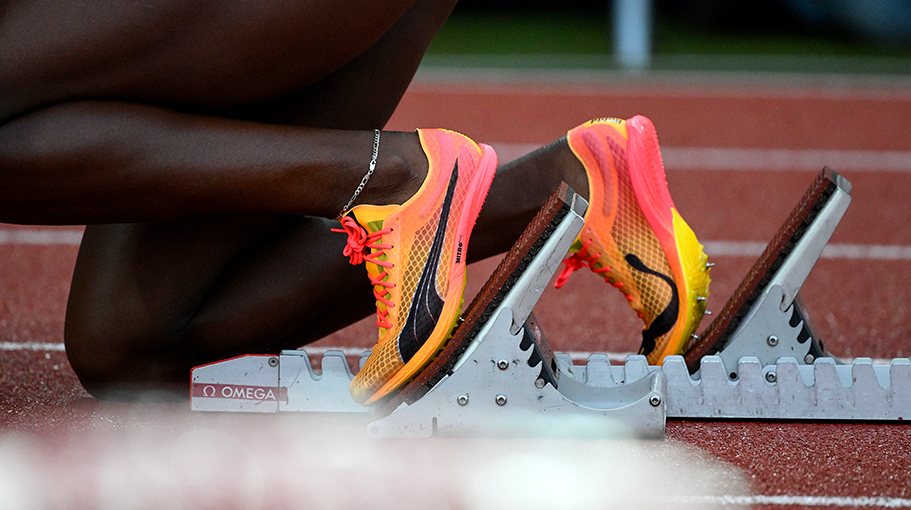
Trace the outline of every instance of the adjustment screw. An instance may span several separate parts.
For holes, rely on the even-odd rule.
[[[654,407],[656,407],[660,406],[662,401],[660,396],[656,394],[652,394],[649,398],[649,404]]]
[[[815,358],[812,354],[807,354],[804,359],[805,363],[807,364],[811,364],[814,362]]]
[[[546,384],[546,381],[542,378],[537,378],[535,382],[535,387],[538,389],[543,389]]]
[[[464,406],[468,404],[469,400],[469,398],[467,394],[462,394],[457,397],[457,403],[462,406]]]
[[[777,375],[774,371],[770,371],[765,374],[765,378],[767,382],[771,384],[776,382],[777,380]]]
[[[278,366],[279,362],[278,358],[274,357],[272,357],[268,360],[268,364],[270,367],[274,367]]]
[[[497,367],[501,370],[505,370],[509,367],[509,362],[505,359],[500,359],[497,363]]]
[[[779,342],[779,338],[775,335],[770,335],[767,339],[767,344],[772,347],[773,347],[777,346]]]
[[[498,394],[495,398],[496,404],[500,406],[504,406],[507,402],[507,398],[506,396],[502,394]]]

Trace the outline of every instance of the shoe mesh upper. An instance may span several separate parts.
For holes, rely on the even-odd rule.
[[[659,240],[645,218],[636,199],[629,176],[627,165],[626,149],[612,139],[608,140],[611,156],[616,167],[617,178],[616,182],[617,212],[611,231],[611,235],[624,259],[627,253],[636,255],[646,266],[662,274],[672,275],[670,265]],[[638,295],[632,296],[639,299],[639,305],[634,300],[633,305],[643,316],[643,320],[648,324],[666,308],[672,297],[672,291],[666,282],[655,276],[632,269],[627,261],[623,260],[624,273],[631,275],[634,289],[638,291]]]
[[[387,270],[395,287],[395,306],[390,309],[388,318],[393,327],[380,329],[380,338],[367,362],[352,383],[351,390],[356,401],[363,402],[370,398],[393,377],[397,375],[410,360],[403,360],[399,341],[410,310],[440,223],[442,208],[454,166],[458,162],[458,179],[453,190],[449,215],[445,223],[446,230],[434,284],[437,294],[446,301],[440,318],[419,314],[416,320],[422,322],[432,321],[433,335],[424,342],[433,352],[422,351],[417,363],[424,364],[443,346],[451,333],[452,325],[459,314],[464,283],[462,276],[453,274],[454,258],[459,249],[457,236],[465,232],[463,209],[470,206],[479,209],[481,204],[468,203],[486,198],[486,187],[480,197],[471,195],[481,155],[478,146],[463,136],[448,132],[432,134],[426,132],[422,139],[431,167],[426,181],[417,194],[386,218],[382,228],[392,228],[393,232],[383,238],[383,244],[391,244],[395,247],[384,251],[395,267]],[[465,235],[460,262],[464,266],[464,255],[468,239]],[[415,376],[422,367],[416,366],[409,369]]]
[[[673,231],[656,231],[656,227],[650,224],[642,210],[641,201],[637,198],[630,175],[627,129],[625,122],[614,119],[595,120],[571,131],[568,136],[571,147],[585,166],[589,176],[591,206],[586,214],[586,224],[579,236],[582,242],[592,241],[587,253],[600,255],[591,268],[610,267],[610,271],[599,274],[626,295],[631,307],[640,314],[646,329],[672,304],[675,289],[681,306],[688,306],[685,286],[681,284],[683,276],[675,274],[658,234],[666,236],[665,245],[674,246]],[[648,348],[649,361],[655,363],[670,339],[671,330],[656,339],[654,349],[643,341],[643,348]],[[677,284],[673,288],[666,279],[633,268],[627,260],[627,255],[634,255],[650,270],[665,276]],[[676,310],[672,310],[672,320],[677,319]],[[659,183],[665,186],[662,174]]]

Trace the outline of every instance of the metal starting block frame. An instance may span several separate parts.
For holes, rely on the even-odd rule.
[[[191,409],[205,411],[272,411],[372,412],[375,419],[368,426],[368,434],[377,437],[537,436],[612,437],[630,432],[641,437],[663,437],[665,421],[665,376],[659,371],[650,371],[643,357],[629,365],[628,383],[613,386],[583,383],[561,373],[556,360],[531,312],[581,229],[587,202],[564,185],[554,194],[463,315],[463,321],[442,353],[413,381],[400,392],[371,409],[354,404],[347,390],[352,376],[342,353],[327,352],[322,359],[322,375],[316,375],[304,351],[284,351],[278,356],[250,355],[193,368],[191,379]]]
[[[532,311],[582,226],[586,202],[565,185],[556,191],[462,316],[463,321],[444,350],[411,384],[371,409],[354,404],[347,390],[353,376],[343,352],[327,350],[322,360],[322,374],[316,374],[305,351],[282,351],[280,355],[249,355],[194,368],[191,377],[191,409],[203,411],[283,411],[371,413],[367,432],[374,437],[530,436],[615,437],[628,433],[641,437],[663,437],[666,418],[899,421],[911,417],[911,360],[904,358],[877,365],[868,359],[856,359],[850,365],[828,356],[797,293],[850,204],[850,182],[824,168],[723,310],[685,355],[667,357],[662,366],[649,366],[643,356],[630,356],[623,365],[611,365],[605,355],[592,355],[585,365],[575,365],[567,355],[552,352]]]

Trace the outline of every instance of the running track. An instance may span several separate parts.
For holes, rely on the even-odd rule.
[[[649,79],[618,76],[546,76],[533,82],[519,75],[422,72],[387,128],[448,127],[495,145],[503,162],[562,135],[565,130],[595,116],[648,115],[656,125],[664,152],[670,189],[681,212],[705,244],[714,267],[709,309],[720,309],[770,237],[824,164],[840,172],[853,183],[853,202],[832,241],[801,292],[829,349],[837,356],[887,358],[911,356],[911,206],[911,85],[887,80],[845,80],[827,77],[790,79],[701,77],[662,75]],[[251,501],[230,497],[237,488],[231,481],[249,481],[248,463],[272,463],[283,472],[310,451],[322,461],[336,457],[345,442],[321,442],[293,427],[302,419],[255,416],[191,416],[179,406],[99,404],[84,393],[66,362],[61,342],[66,295],[80,235],[79,228],[37,228],[0,225],[0,431],[0,475],[9,475],[0,487],[21,509],[36,501],[50,508],[87,508],[126,500],[169,502],[161,472],[143,473],[142,466],[163,465],[194,490],[182,493],[181,505],[201,507],[251,507]],[[715,422],[680,420],[668,422],[666,444],[645,447],[654,463],[643,477],[646,491],[660,491],[675,480],[705,474],[694,491],[670,500],[679,506],[828,507],[911,507],[911,428],[890,424]],[[554,348],[584,357],[587,352],[627,353],[637,348],[638,324],[621,299],[595,278],[578,275],[561,292],[547,291],[535,310]],[[321,490],[286,474],[257,484],[269,495],[255,501],[312,501]],[[441,442],[423,456],[410,447],[391,451],[426,471],[440,470],[438,454],[457,466],[473,457]],[[314,348],[345,347],[353,354],[369,346],[375,335],[369,319],[318,343]],[[370,491],[372,479],[389,479],[386,470],[348,466],[356,492]],[[200,473],[199,458],[174,457],[205,443],[219,452]],[[469,292],[476,290],[497,261],[486,261],[472,267]],[[601,457],[574,452],[589,474],[605,469]],[[342,484],[328,501],[360,503]],[[447,492],[452,508],[480,507]],[[506,442],[489,444],[497,450],[530,448],[527,444]],[[627,456],[612,461],[629,469],[636,464]],[[559,479],[537,471],[541,484]],[[42,468],[45,476],[28,477],[28,470]],[[320,479],[311,464],[307,480]],[[152,443],[172,453],[166,459]],[[137,436],[150,442],[137,447]]]

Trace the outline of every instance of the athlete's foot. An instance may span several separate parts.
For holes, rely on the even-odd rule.
[[[496,155],[490,147],[476,144],[465,136],[445,130],[420,130],[419,137],[430,168],[418,192],[400,205],[357,205],[342,220],[343,227],[350,237],[345,252],[353,264],[365,263],[376,296],[379,339],[365,365],[352,382],[349,390],[358,403],[370,404],[396,391],[417,375],[437,355],[450,337],[460,315],[465,283],[466,253],[471,232],[491,184],[496,168]]]
[[[665,356],[683,353],[703,315],[710,279],[706,256],[692,231],[676,210],[667,187],[656,134],[650,120],[638,115],[627,121],[616,119],[596,119],[569,131],[567,138],[570,148],[585,168],[588,178],[589,207],[585,215],[585,224],[566,261],[566,266],[556,282],[561,287],[571,273],[586,266],[621,291],[644,323],[643,338],[640,350],[652,364],[660,364]]]
[[[360,204],[402,204],[417,193],[427,177],[428,161],[417,132],[403,132],[383,131],[376,147],[377,155],[376,167],[382,170],[382,176],[371,177],[368,182],[351,207]],[[363,166],[357,168],[359,176],[368,169],[369,152],[363,152]],[[359,149],[368,145],[365,131],[363,143],[358,144]],[[374,134],[370,132],[369,136],[372,143]],[[348,197],[339,197],[343,200]]]

